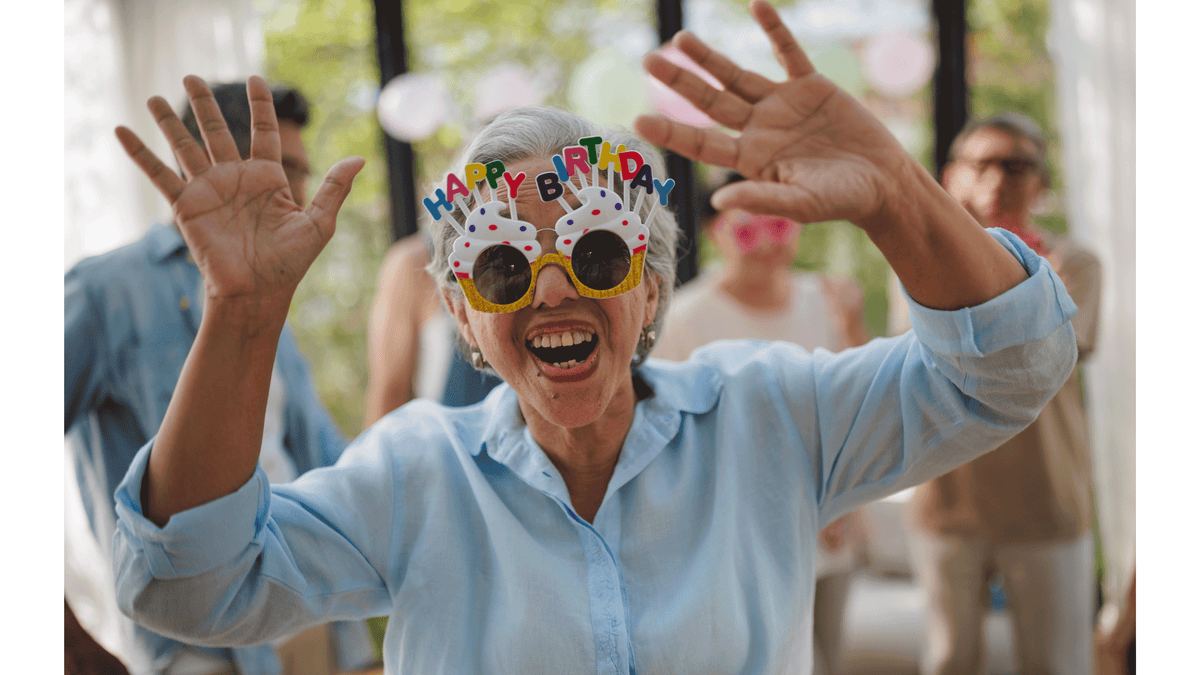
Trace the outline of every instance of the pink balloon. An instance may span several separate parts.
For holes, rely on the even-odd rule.
[[[931,80],[936,63],[934,51],[929,42],[913,34],[900,32],[876,35],[869,40],[864,51],[863,62],[864,75],[873,88],[885,95],[894,98],[905,98],[917,92]]]
[[[474,114],[476,118],[482,120],[490,117],[503,110],[513,107],[540,104],[543,98],[534,85],[527,69],[519,64],[511,63],[504,63],[495,67],[480,77],[475,90],[475,99]]]
[[[652,105],[657,112],[677,122],[700,127],[710,127],[716,124],[713,120],[686,99],[653,77],[647,75],[649,93]],[[716,88],[725,89],[714,77],[673,46],[669,46],[660,50],[660,54],[668,60],[697,75]]]

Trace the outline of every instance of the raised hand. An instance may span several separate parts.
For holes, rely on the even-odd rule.
[[[153,97],[147,105],[184,171],[186,181],[154,155],[130,129],[118,126],[115,133],[126,151],[171,204],[175,220],[205,280],[207,295],[211,298],[281,302],[285,310],[298,283],[334,232],[337,213],[365,161],[359,157],[344,158],[330,169],[308,208],[301,208],[292,197],[281,162],[279,128],[270,91],[262,79],[253,75],[247,82],[252,121],[250,158],[242,159],[209,87],[198,77],[189,76],[183,81],[208,150],[198,144],[162,97]]]
[[[771,40],[776,57],[787,72],[787,80],[780,84],[741,68],[688,32],[677,34],[672,43],[725,86],[722,91],[656,53],[645,58],[646,70],[697,106],[716,122],[741,133],[736,137],[715,129],[703,130],[657,117],[639,117],[634,127],[647,141],[699,161],[733,169],[750,179],[727,186],[713,196],[713,205],[720,210],[738,208],[753,212],[782,215],[803,223],[845,219],[864,227],[885,214],[890,202],[904,194],[899,178],[917,166],[886,128],[853,98],[816,71],[774,9],[763,0],[753,0],[749,10]]]

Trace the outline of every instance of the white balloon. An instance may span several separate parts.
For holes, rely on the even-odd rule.
[[[544,97],[535,87],[529,72],[524,66],[514,63],[504,63],[495,67],[480,77],[476,85],[474,112],[476,119],[484,120],[505,109],[526,105],[539,105]]]
[[[915,93],[931,81],[936,65],[936,58],[933,47],[928,41],[909,32],[893,32],[871,36],[864,50],[863,59],[864,75],[871,86],[884,95],[898,99],[905,98]]]
[[[431,136],[445,123],[450,107],[450,94],[447,86],[439,75],[432,73],[406,73],[393,78],[382,90],[376,105],[377,116],[384,131],[390,136],[400,141],[411,142],[423,140]]]
[[[624,56],[615,48],[610,46],[598,50],[578,65],[572,74],[568,86],[568,99],[574,111],[602,126],[613,126],[630,127],[637,115],[648,112],[648,104],[640,65]]]

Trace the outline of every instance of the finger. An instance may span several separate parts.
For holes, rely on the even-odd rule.
[[[667,149],[694,160],[721,167],[734,168],[738,158],[738,146],[735,138],[714,129],[701,130],[690,126],[670,121],[663,118],[643,115],[634,120],[634,128],[644,139],[653,144]]]
[[[783,23],[775,9],[764,0],[752,0],[749,10],[770,39],[776,59],[784,68],[790,79],[800,78],[816,71],[788,28]]]
[[[185,174],[189,179],[204,172],[211,166],[207,153],[176,115],[167,101],[161,97],[155,96],[148,100],[147,107],[152,114],[158,127],[168,141],[171,149]]]
[[[120,125],[115,131],[117,137],[126,152],[170,203],[174,204],[179,194],[183,191],[185,184],[182,178],[158,159],[150,149],[146,147],[133,131]]]
[[[676,35],[673,41],[674,46],[711,74],[724,85],[727,90],[752,104],[757,102],[772,92],[777,85],[770,80],[756,73],[742,69],[722,54],[712,49],[692,33],[684,31]]]
[[[281,144],[273,97],[270,90],[263,79],[258,76],[251,76],[247,81],[247,92],[250,108],[252,129],[250,158],[281,162]]]
[[[333,235],[337,214],[350,191],[354,178],[366,162],[362,157],[354,156],[340,161],[330,168],[305,212],[317,223],[327,238]]]
[[[190,104],[213,163],[229,161],[239,161],[241,157],[236,144],[228,128],[223,115],[211,91],[200,77],[190,75],[184,78],[184,85],[189,97]]]
[[[821,222],[832,219],[823,213],[819,202],[812,193],[798,186],[773,182],[749,180],[734,183],[720,189],[712,196],[712,206],[719,211],[739,209],[758,215],[780,215],[802,223]]]
[[[646,71],[681,95],[716,122],[731,128],[741,130],[749,119],[753,109],[751,105],[741,98],[729,92],[717,89],[695,74],[666,59],[658,53],[649,53],[643,61]]]

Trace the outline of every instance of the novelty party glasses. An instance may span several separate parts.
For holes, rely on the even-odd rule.
[[[737,220],[721,221],[720,228],[728,228],[739,250],[743,253],[749,253],[765,242],[769,241],[779,244],[784,244],[800,230],[801,226],[794,221],[775,216],[756,215]]]
[[[560,218],[555,227],[557,252],[543,252],[532,224],[500,216],[503,202],[493,201],[485,204],[468,218],[466,234],[455,241],[450,265],[470,305],[478,311],[496,313],[515,312],[531,303],[539,271],[548,264],[558,264],[564,268],[580,296],[600,299],[609,298],[628,292],[640,284],[647,240],[649,232],[635,213],[623,211],[619,196],[610,189],[589,187],[579,192],[583,205]]]
[[[466,165],[467,184],[487,179],[494,191],[502,174],[508,186],[508,204],[492,199],[467,215],[465,228],[449,217],[459,235],[447,260],[471,307],[480,312],[505,313],[521,309],[531,304],[540,270],[551,263],[563,267],[580,296],[602,300],[622,294],[640,285],[649,231],[638,215],[645,194],[659,193],[645,221],[650,222],[657,208],[664,203],[675,182],[654,180],[650,168],[637,152],[628,152],[620,145],[615,154],[608,143],[595,137],[580,139],[581,145],[564,148],[562,157],[552,156],[556,170],[535,177],[542,201],[558,201],[567,213],[555,222],[556,250],[546,252],[537,239],[537,227],[516,217],[515,191],[526,175],[504,173],[502,162]],[[451,173],[447,178],[447,192],[436,190],[437,201],[426,199],[424,204],[437,221],[441,219],[440,209],[452,212],[451,198],[463,213],[468,212],[459,195],[472,194],[477,205],[481,201],[474,187],[469,190]],[[616,172],[610,169],[608,187],[599,185],[602,168],[616,163],[627,183],[624,198],[614,186]],[[573,209],[563,198],[564,184],[580,199],[580,206]],[[639,185],[644,191],[631,206],[628,199]],[[594,185],[588,186],[584,176],[594,170]],[[570,178],[578,173],[583,187],[576,187]],[[601,163],[597,164],[594,156],[599,146]]]

